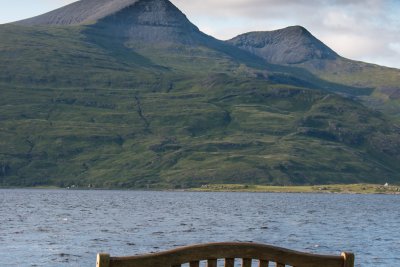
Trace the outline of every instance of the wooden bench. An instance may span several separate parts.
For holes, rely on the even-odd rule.
[[[267,245],[251,243],[210,243],[208,244],[194,245],[163,252],[151,254],[128,257],[112,257],[108,254],[97,254],[97,267],[177,267],[187,263],[191,267],[199,267],[201,261],[207,261],[207,267],[217,267],[217,260],[223,260],[224,267],[235,267],[235,260],[241,260],[241,267],[251,267],[253,263],[258,263],[257,266],[262,267],[274,266],[279,267],[291,266],[298,267],[354,267],[354,254],[345,252],[338,256],[333,256],[310,254]]]

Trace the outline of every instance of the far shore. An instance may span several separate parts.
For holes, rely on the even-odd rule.
[[[279,186],[257,185],[235,184],[210,184],[195,188],[172,189],[168,188],[150,188],[146,189],[142,188],[105,188],[83,187],[79,187],[77,186],[64,188],[55,186],[20,187],[0,187],[0,189],[29,189],[62,190],[110,190],[133,191],[163,191],[186,192],[243,192],[266,193],[314,193],[337,194],[383,194],[400,195],[400,185],[391,185],[387,184],[383,185],[375,184],[345,184],[323,185],[291,186]]]
[[[232,184],[215,184],[211,185],[205,185],[199,188],[194,188],[189,191],[208,192],[254,192],[277,193],[314,193],[359,194],[391,194],[400,195],[400,185],[391,185],[387,184],[383,185],[373,184],[352,184],[344,185],[346,184],[326,185],[300,186],[276,186],[254,185]]]

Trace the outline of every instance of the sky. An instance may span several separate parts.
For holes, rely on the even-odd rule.
[[[400,68],[400,0],[170,0],[186,14],[188,18],[204,32],[222,40],[230,39],[239,34],[251,31],[261,31],[274,30],[294,25],[300,25],[305,27],[315,36],[341,55],[348,58],[393,67]],[[0,0],[0,24],[38,15],[70,3],[76,0]]]

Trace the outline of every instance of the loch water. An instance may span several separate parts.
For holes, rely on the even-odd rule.
[[[0,266],[95,266],[96,252],[107,252],[113,255],[130,255],[160,251],[186,245],[207,242],[238,241],[246,241],[270,244],[306,252],[340,255],[340,251],[353,251],[356,256],[356,266],[400,266],[400,196],[390,195],[291,194],[247,193],[104,191],[44,190],[21,190],[0,190]]]

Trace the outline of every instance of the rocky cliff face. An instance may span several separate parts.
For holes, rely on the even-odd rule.
[[[281,30],[260,32],[252,32],[240,35],[228,41],[230,43],[240,48],[248,51],[265,59],[269,62],[275,64],[297,64],[312,60],[335,59],[339,57],[336,53],[316,38],[304,28],[299,26],[292,26]]]
[[[124,38],[131,42],[143,42],[155,44],[164,43],[172,43],[195,44],[203,41],[203,39],[211,38],[200,32],[198,28],[189,21],[185,15],[170,2],[165,0],[140,0],[132,4],[121,9],[117,12],[101,19],[91,27],[100,30],[104,33]]]

